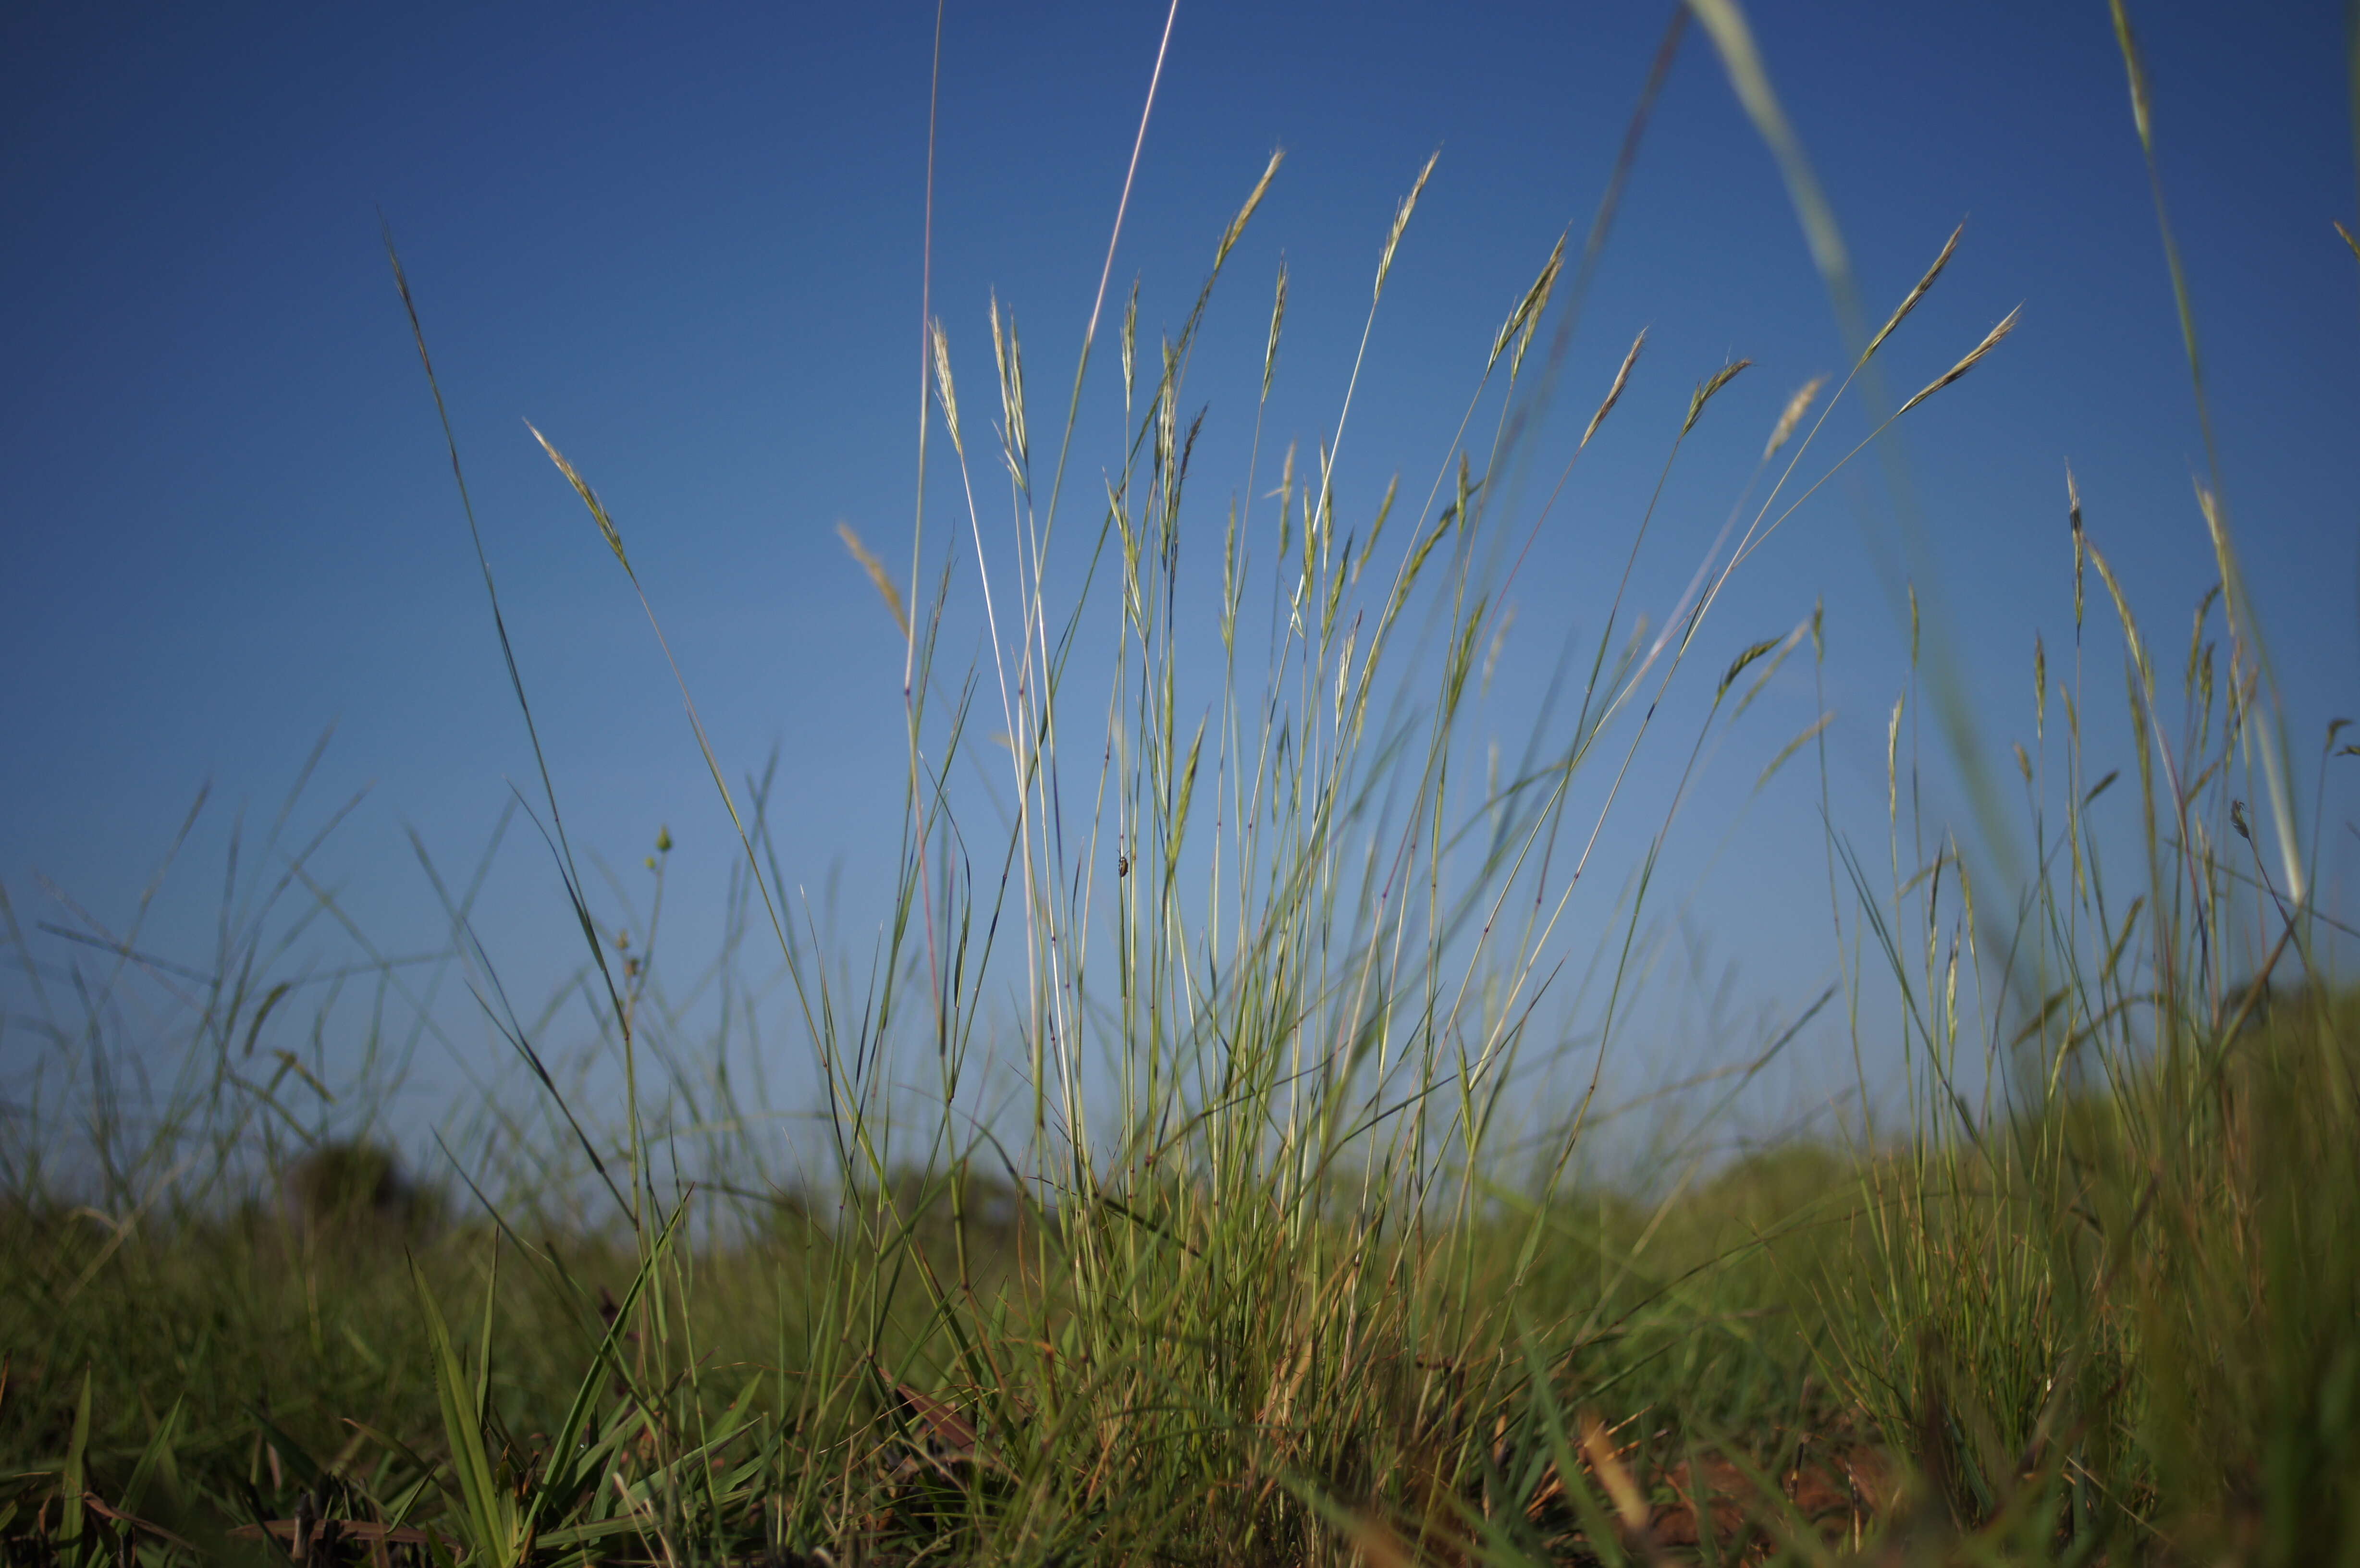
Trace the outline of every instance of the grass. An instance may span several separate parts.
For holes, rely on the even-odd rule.
[[[2020,805],[1977,829],[2029,842],[2037,872],[2012,881],[1903,790],[1905,719],[1957,677],[1915,667],[1895,709],[1885,854],[1830,822],[1839,909],[1862,953],[1837,991],[1862,1036],[1870,985],[1898,989],[1907,1089],[1907,1129],[1608,1180],[1589,1094],[1535,1127],[1519,1101],[1563,1048],[1543,1004],[1570,964],[1624,1007],[1655,858],[1679,819],[1617,785],[1642,750],[1694,759],[1781,670],[1820,658],[1818,616],[1710,670],[1695,734],[1659,738],[1657,698],[1709,647],[1721,587],[1839,467],[1820,436],[1953,254],[1952,240],[1834,387],[1797,394],[1688,602],[1654,634],[1622,604],[1571,672],[1567,708],[1505,770],[1473,757],[1470,733],[1535,517],[1513,502],[1631,158],[1568,271],[1561,242],[1492,340],[1448,466],[1351,517],[1332,489],[1352,390],[1313,450],[1263,451],[1218,528],[1192,497],[1186,385],[1198,322],[1278,167],[1274,158],[1218,243],[1196,310],[1160,344],[1110,327],[1129,438],[1087,506],[1065,488],[1089,345],[1050,463],[1037,471],[1017,326],[993,306],[986,375],[932,321],[925,376],[967,528],[954,541],[915,538],[910,582],[847,538],[906,639],[904,828],[882,943],[865,976],[844,968],[776,869],[764,778],[733,789],[682,681],[693,734],[739,835],[727,954],[766,943],[822,1083],[821,1165],[767,1162],[657,980],[661,898],[634,925],[598,913],[546,769],[534,808],[586,946],[582,985],[625,1090],[609,1114],[497,987],[453,893],[453,952],[535,1089],[449,1145],[467,1190],[401,1178],[349,1100],[329,1112],[326,1055],[255,1050],[273,1009],[309,1005],[272,967],[282,924],[333,907],[274,828],[269,882],[231,882],[215,972],[184,975],[178,1079],[142,1097],[120,1086],[137,1052],[119,1000],[158,973],[125,934],[101,989],[60,996],[8,909],[47,1055],[8,1136],[0,1224],[0,1560],[460,1563],[2360,1562],[2360,1003],[2336,988],[2283,787],[2292,759],[2215,485],[2205,500],[2222,569],[2175,687],[2071,498],[2074,643],[2039,670]],[[1652,847],[1604,951],[1568,954],[1563,935],[1601,897],[1579,877],[1605,833]],[[1726,440],[1710,407],[1743,361],[1708,373],[1677,431],[1627,430],[1615,408],[1644,337],[1589,413],[1582,441]],[[2127,776],[2089,777],[2083,662],[2108,693],[2118,640],[2135,754]],[[1732,7],[1699,6],[1775,144],[1780,122]],[[637,589],[625,534],[579,466],[540,439]],[[1378,248],[1369,331],[1430,174],[1427,163]],[[970,592],[989,656],[950,669],[944,639]],[[432,996],[388,962],[369,980],[430,1031]],[[1890,418],[1949,390],[2007,334],[2011,315]],[[1279,273],[1259,387],[1267,404],[1285,332]],[[1220,561],[1209,606],[1180,577],[1203,551]],[[398,259],[394,272],[439,406],[426,331]],[[725,977],[723,1052],[749,983]],[[465,507],[504,651],[497,586]],[[1810,729],[1783,756],[1826,762]]]

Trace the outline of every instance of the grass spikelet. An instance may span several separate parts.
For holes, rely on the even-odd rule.
[[[849,523],[839,521],[836,531],[851,554],[869,577],[904,637],[910,635],[910,624],[903,602],[897,587],[880,561],[868,548]]]
[[[2069,506],[2069,518],[2073,548],[2074,621],[2078,646],[2079,632],[2084,619],[2086,541],[2084,536],[2081,506],[2075,479],[2069,463],[2066,473]]]
[[[2142,636],[2134,618],[2128,599],[2106,560],[2093,541],[2086,546],[2091,564],[2095,568],[2112,600],[2124,632],[2126,653],[2135,675],[2132,690],[2135,698],[2145,696],[2147,712],[2133,711],[2142,719],[2152,720],[2153,668]]]
[[[956,452],[964,460],[964,452],[955,388],[948,358],[946,335],[938,318],[932,325],[931,339],[935,367],[935,390],[945,419],[947,430]]]
[[[1262,387],[1262,399],[1267,402],[1273,382],[1275,362],[1287,300],[1288,280],[1288,268],[1283,257],[1278,271],[1269,331]]]
[[[1579,445],[1585,448],[1623,393],[1630,374],[1646,339],[1646,330],[1643,328],[1634,339],[1618,370],[1608,393],[1587,427]]]
[[[528,429],[589,509],[606,543],[625,570],[636,579],[616,526],[595,493],[572,464],[538,429],[527,421]]]
[[[1401,572],[1387,611],[1388,616],[1404,601],[1432,550],[1461,518],[1461,506],[1456,503],[1446,509],[1427,534],[1415,546]],[[1462,454],[1459,480],[1462,496],[1467,493],[1469,485],[1467,464]]]
[[[1787,742],[1757,776],[1754,788],[1756,794],[1765,789],[1788,760],[1822,735],[1834,721],[1836,714],[1831,709],[1821,713],[1817,719]]]
[[[1703,409],[1711,398],[1741,372],[1751,365],[1751,360],[1742,359],[1726,365],[1695,389],[1681,431],[1683,438],[1693,429]]]
[[[1120,359],[1126,407],[1131,405],[1135,395],[1136,340],[1140,279],[1135,276],[1127,301],[1120,344]]]
[[[1913,397],[1896,411],[1896,418],[1907,413],[1933,395],[1959,379],[2014,330],[2021,311],[2020,305],[1995,325],[1979,344],[1952,367]]]
[[[1004,333],[995,292],[990,301],[989,319],[1003,411],[1003,444],[1012,474],[1022,485],[1029,469],[1029,441],[1025,418],[1025,403],[1021,350],[1013,310],[1009,313]]]
[[[1399,205],[1381,256],[1372,293],[1372,300],[1380,299],[1399,245],[1432,171],[1438,160],[1439,148],[1428,158],[1415,180],[1411,190]]]
[[[1931,266],[1874,338],[1861,356],[1862,364],[1871,357],[1928,291],[1951,257],[1963,231],[1963,221],[1952,233]]]
[[[1567,236],[1561,234],[1543,269],[1498,331],[1486,366],[1486,374],[1495,367],[1511,342],[1522,333],[1512,372],[1518,369],[1561,269]]]
[[[1897,762],[1899,738],[1907,697],[1907,692],[1896,696],[1888,719],[1887,736],[1888,815],[1897,821],[1898,811]]]
[[[1398,494],[1400,480],[1397,473],[1388,482],[1387,487],[1376,511],[1366,542],[1361,546],[1358,559],[1350,567],[1351,573],[1355,578],[1374,552],[1393,509]]]
[[[1728,668],[1721,681],[1715,695],[1716,703],[1725,696],[1729,689],[1750,665],[1778,648],[1784,638],[1772,638],[1755,642],[1739,653]]]
[[[1545,315],[1556,283],[1561,272],[1564,240],[1562,234],[1545,274],[1538,297],[1524,324],[1522,336],[1512,362],[1512,376],[1520,374],[1522,363],[1535,335],[1539,323]]]
[[[2034,643],[2034,700],[2037,736],[2045,734],[2047,686],[2047,662],[2044,640],[2036,633]]]
[[[1808,413],[1830,377],[1822,374],[1807,383],[1793,395],[1774,429],[1762,454],[1762,461],[1766,463],[1789,441],[1803,417]]]
[[[1217,248],[1213,269],[1218,272],[1231,249],[1241,235],[1271,185],[1284,158],[1284,148],[1273,150],[1261,177],[1223,234]]]

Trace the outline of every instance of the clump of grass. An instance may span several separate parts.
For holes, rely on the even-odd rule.
[[[2038,854],[2059,868],[2003,920],[1975,910],[1976,877],[1955,839],[1939,840],[1915,867],[1897,848],[1924,839],[1896,808],[1894,889],[1874,898],[1854,855],[1863,916],[1904,974],[1918,1133],[1906,1158],[1868,1168],[1861,1205],[1871,1285],[1836,1322],[1851,1393],[1925,1473],[1932,1503],[1950,1520],[2104,1550],[2256,1562],[2342,1561],[2353,1550],[2355,1410],[2343,1391],[2360,1356],[2360,1278],[2345,1260],[2359,1216],[2353,996],[2330,979],[2331,919],[2282,895],[2244,798],[2267,746],[2250,645],[2216,632],[2217,586],[2198,608],[2169,747],[2156,662],[2102,550],[2084,529],[2077,490],[2070,514],[2073,569],[2098,575],[2117,615],[2136,732],[2136,782],[2091,778],[2081,739],[2080,593],[2072,669],[2055,670],[2036,648],[2037,715],[2062,715],[2062,735],[2018,755]],[[1961,997],[1976,944],[1999,940],[2010,957],[1995,997]],[[2126,837],[2144,873],[2126,899],[2103,867]],[[2281,963],[2311,977],[2281,990],[2270,981]]]
[[[12,1562],[2345,1562],[2360,1552],[2360,1067],[2321,923],[2285,866],[2274,881],[2240,769],[2280,777],[2274,714],[2218,504],[2207,513],[2221,554],[2225,654],[2198,615],[2175,749],[2161,721],[2158,667],[2072,500],[2076,610],[2070,674],[2036,650],[2035,749],[2019,752],[2038,875],[1997,888],[1957,834],[1903,811],[1903,713],[1893,711],[1888,887],[1837,824],[1858,930],[1902,995],[1909,1135],[1881,1141],[1790,1144],[1617,1187],[1587,1167],[1590,1096],[1519,1126],[1517,1096],[1558,1051],[1542,1003],[1596,847],[1612,831],[1645,844],[1648,872],[1680,813],[1631,823],[1619,782],[1677,709],[1662,702],[1714,613],[1722,588],[1860,449],[1824,456],[1834,410],[1942,276],[1957,233],[1822,401],[1825,377],[1784,406],[1731,524],[1660,630],[1625,631],[1620,595],[1572,685],[1570,726],[1541,730],[1513,773],[1468,753],[1516,570],[1545,517],[1510,506],[1618,185],[1564,294],[1563,241],[1471,355],[1468,415],[1448,461],[1370,506],[1337,483],[1358,370],[1328,427],[1264,458],[1260,434],[1280,364],[1287,279],[1274,284],[1244,495],[1216,526],[1186,392],[1196,337],[1279,161],[1274,157],[1213,249],[1202,288],[1161,342],[1142,338],[1135,292],[1117,330],[1124,441],[1086,510],[1063,489],[1106,289],[1087,333],[1054,469],[1036,472],[1022,342],[996,299],[988,311],[992,376],[963,419],[956,370],[968,364],[928,301],[923,386],[955,467],[964,537],[913,544],[906,585],[856,535],[845,537],[904,638],[904,826],[880,952],[865,980],[833,965],[778,868],[765,777],[734,788],[676,666],[694,739],[737,831],[728,953],[767,938],[818,1067],[825,1160],[767,1167],[727,1089],[696,1102],[655,962],[668,833],[648,862],[657,893],[643,920],[603,919],[577,870],[551,774],[535,805],[585,943],[593,1046],[620,1062],[625,1102],[611,1117],[568,1094],[545,1020],[522,1020],[485,973],[454,897],[450,962],[476,964],[490,1017],[533,1095],[456,1140],[468,1203],[411,1183],[322,1055],[256,1053],[295,984],[269,975],[267,901],[202,978],[187,1069],[157,1110],[132,1116],[110,1087],[121,1041],[48,1020],[93,1129],[78,1167],[30,1127],[8,1149],[0,1240],[0,1549]],[[2083,572],[2111,598],[2125,647],[2137,781],[2110,797],[2082,753]],[[1819,630],[1740,644],[1682,737],[1691,760]],[[1435,175],[1429,158],[1374,245],[1366,346]],[[1666,476],[1690,441],[1725,434],[1717,398],[1746,362],[1703,369],[1678,428],[1658,432]],[[661,617],[585,470],[533,431],[628,577],[663,648]],[[943,663],[960,603],[949,556],[970,565],[989,657],[964,672]],[[1646,878],[1602,967],[1610,1022],[1627,1006]],[[1644,335],[1630,345],[1589,418],[1576,457],[1620,415]],[[2138,811],[2131,898],[2103,873],[2121,841],[2102,810]],[[1958,382],[2006,336],[2013,314],[1877,429]],[[1751,49],[1732,7],[1699,7],[1734,68]],[[1210,614],[1190,613],[1183,562],[1218,561]],[[467,513],[519,704],[535,721]],[[432,1027],[432,994],[377,977]],[[997,1083],[1020,1087],[1013,1108],[981,1109]]]

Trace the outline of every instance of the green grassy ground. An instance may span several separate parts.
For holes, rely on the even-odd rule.
[[[546,776],[541,811],[586,948],[582,990],[625,1091],[614,1114],[562,1093],[541,1028],[493,1009],[534,1096],[451,1162],[478,1188],[410,1187],[324,1108],[329,1060],[254,1049],[287,990],[268,973],[266,900],[191,1006],[173,1078],[143,1100],[121,1087],[135,1049],[104,1007],[37,1018],[55,1062],[0,1146],[0,1560],[550,1563],[2360,1563],[2360,1008],[2325,980],[2332,923],[2307,902],[2286,781],[2295,764],[2229,534],[2176,683],[2072,506],[2073,639],[2037,670],[2020,806],[1976,797],[1972,825],[1920,822],[1903,788],[1905,712],[1941,711],[1961,673],[1930,656],[1896,696],[1888,820],[1831,825],[1828,889],[1847,948],[1836,996],[1864,1051],[1905,1069],[1896,1131],[1608,1181],[1587,1102],[1520,1117],[1535,1064],[1558,1050],[1537,1007],[1582,842],[1668,834],[1602,789],[1642,747],[1694,757],[1781,669],[1817,665],[1820,620],[1737,650],[1711,619],[1723,583],[1835,468],[1823,421],[1943,272],[1948,246],[1837,385],[1799,390],[1763,452],[1745,535],[1655,641],[1617,604],[1554,725],[1504,777],[1469,754],[1523,523],[1502,503],[1535,408],[1564,397],[1562,340],[1615,208],[1611,191],[1589,236],[1551,255],[1497,333],[1449,466],[1364,517],[1341,517],[1319,453],[1257,452],[1260,516],[1182,522],[1190,451],[1183,387],[1203,302],[1162,350],[1107,319],[1132,440],[1086,503],[1065,492],[1080,386],[1053,441],[1031,442],[1021,343],[994,312],[988,367],[934,339],[938,449],[984,549],[977,476],[1007,485],[1017,551],[990,558],[989,664],[937,668],[952,578],[911,582],[848,538],[905,638],[906,820],[884,944],[864,979],[837,967],[775,870],[760,788],[719,788],[741,835],[736,922],[784,964],[792,1022],[820,1067],[819,1168],[772,1171],[731,1137],[732,1105],[658,1116],[686,1060],[650,962],[661,909],[618,925],[585,892]],[[1613,415],[1641,340],[1593,406],[1589,441],[1719,440],[1710,405],[1743,363],[1706,375],[1677,431],[1625,430]],[[2134,751],[2112,777],[2084,752],[2081,713],[2123,692]],[[624,531],[573,463],[549,452],[636,589]],[[1215,604],[1178,590],[1183,545],[1221,563]],[[1371,315],[1415,215],[1422,174],[1380,249]],[[2007,335],[2005,322],[1895,414],[1947,390]],[[1214,250],[1207,299],[1270,181],[1265,174]],[[1059,599],[1050,552],[1092,564],[1080,599]],[[1898,1039],[1865,1039],[1878,989],[1899,996]],[[1285,323],[1281,272],[1262,374],[1266,400]],[[1612,1000],[1627,985],[1628,943],[1596,965]],[[1780,759],[1826,768],[1809,730]]]
[[[12,1269],[0,1310],[9,1375],[0,1410],[8,1551],[22,1560],[272,1554],[234,1528],[311,1515],[441,1533],[468,1561],[1055,1560],[1830,1561],[2336,1563],[2354,1552],[2360,1402],[2359,1008],[2345,1001],[2245,1031],[2219,1073],[2140,1083],[1994,1132],[2001,1155],[1918,1149],[1867,1160],[1803,1145],[1757,1156],[1658,1200],[1570,1192],[1536,1215],[1540,1243],[1518,1282],[1526,1227],[1503,1210],[1448,1237],[1331,1222],[1257,1236],[1185,1185],[1101,1195],[1099,1210],[961,1225],[939,1184],[816,1218],[784,1205],[724,1241],[632,1247],[362,1211],[307,1223],[274,1203],[225,1218],[154,1215],[127,1232],[60,1207],[19,1203],[0,1223]],[[956,1207],[1007,1214],[1011,1191],[978,1179]],[[1701,1475],[1715,1529],[1694,1530]]]

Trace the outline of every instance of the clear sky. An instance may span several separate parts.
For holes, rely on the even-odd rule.
[[[213,803],[142,945],[203,967],[226,824],[242,801],[266,820],[325,726],[337,729],[302,823],[369,787],[323,864],[388,949],[431,944],[433,904],[404,833],[464,864],[530,768],[434,419],[379,239],[390,224],[422,309],[522,664],[578,843],[633,868],[661,822],[676,836],[682,944],[710,943],[727,833],[647,627],[585,515],[525,432],[528,417],[580,464],[616,514],[727,765],[752,768],[775,745],[790,875],[871,920],[898,811],[900,640],[836,537],[841,520],[903,562],[912,509],[932,7],[912,5],[642,7],[9,7],[0,21],[0,871],[21,921],[80,922],[44,880],[119,931],[201,783]],[[2151,200],[2104,4],[1764,3],[1753,18],[1775,82],[1835,207],[1872,317],[1900,298],[1962,217],[1960,256],[1890,353],[1895,390],[1937,372],[2020,302],[2014,339],[1902,427],[1911,485],[1993,755],[2029,734],[2030,638],[2070,637],[2064,468],[2170,662],[2212,568],[2190,485],[2204,462]],[[1384,300],[1356,408],[1340,505],[1364,517],[1393,470],[1424,494],[1497,326],[1565,226],[1587,224],[1666,16],[1663,5],[1182,4],[1114,274],[1141,279],[1143,335],[1178,325],[1221,228],[1274,147],[1287,162],[1234,260],[1201,357],[1207,541],[1242,478],[1271,278],[1283,254],[1293,278],[1272,439],[1314,441],[1333,421],[1393,206],[1429,152],[1442,155]],[[2330,221],[2355,222],[2355,139],[2344,7],[2138,5],[2162,169],[2206,347],[2231,503],[2305,757],[2329,716],[2360,710],[2360,275]],[[1842,340],[1775,165],[1693,28],[1666,90],[1569,360],[1559,422],[1584,419],[1635,330],[1652,334],[1629,397],[1518,586],[1522,668],[1544,671],[1570,624],[1593,612],[1693,384],[1731,355],[1756,362],[1715,406],[1635,583],[1651,615],[1669,608],[1796,385],[1842,364]],[[1161,4],[964,5],[944,21],[932,296],[973,397],[989,385],[985,302],[993,289],[1022,321],[1041,428],[1068,384],[1165,13]],[[1817,709],[1793,682],[1722,750],[1676,876],[1693,928],[1744,1006],[1791,1011],[1832,973],[1816,784],[1800,767],[1748,804],[1754,774]],[[1703,665],[1827,605],[1838,812],[1881,832],[1885,716],[1902,679],[1896,616],[1874,563],[1896,549],[1877,468],[1791,521],[1730,599]],[[517,840],[495,881],[490,942],[535,992],[573,956],[546,860]],[[2331,785],[2326,879],[2343,890],[2360,863]],[[1086,493],[1117,448],[1110,414],[1076,446]],[[938,467],[933,537],[964,519]]]

